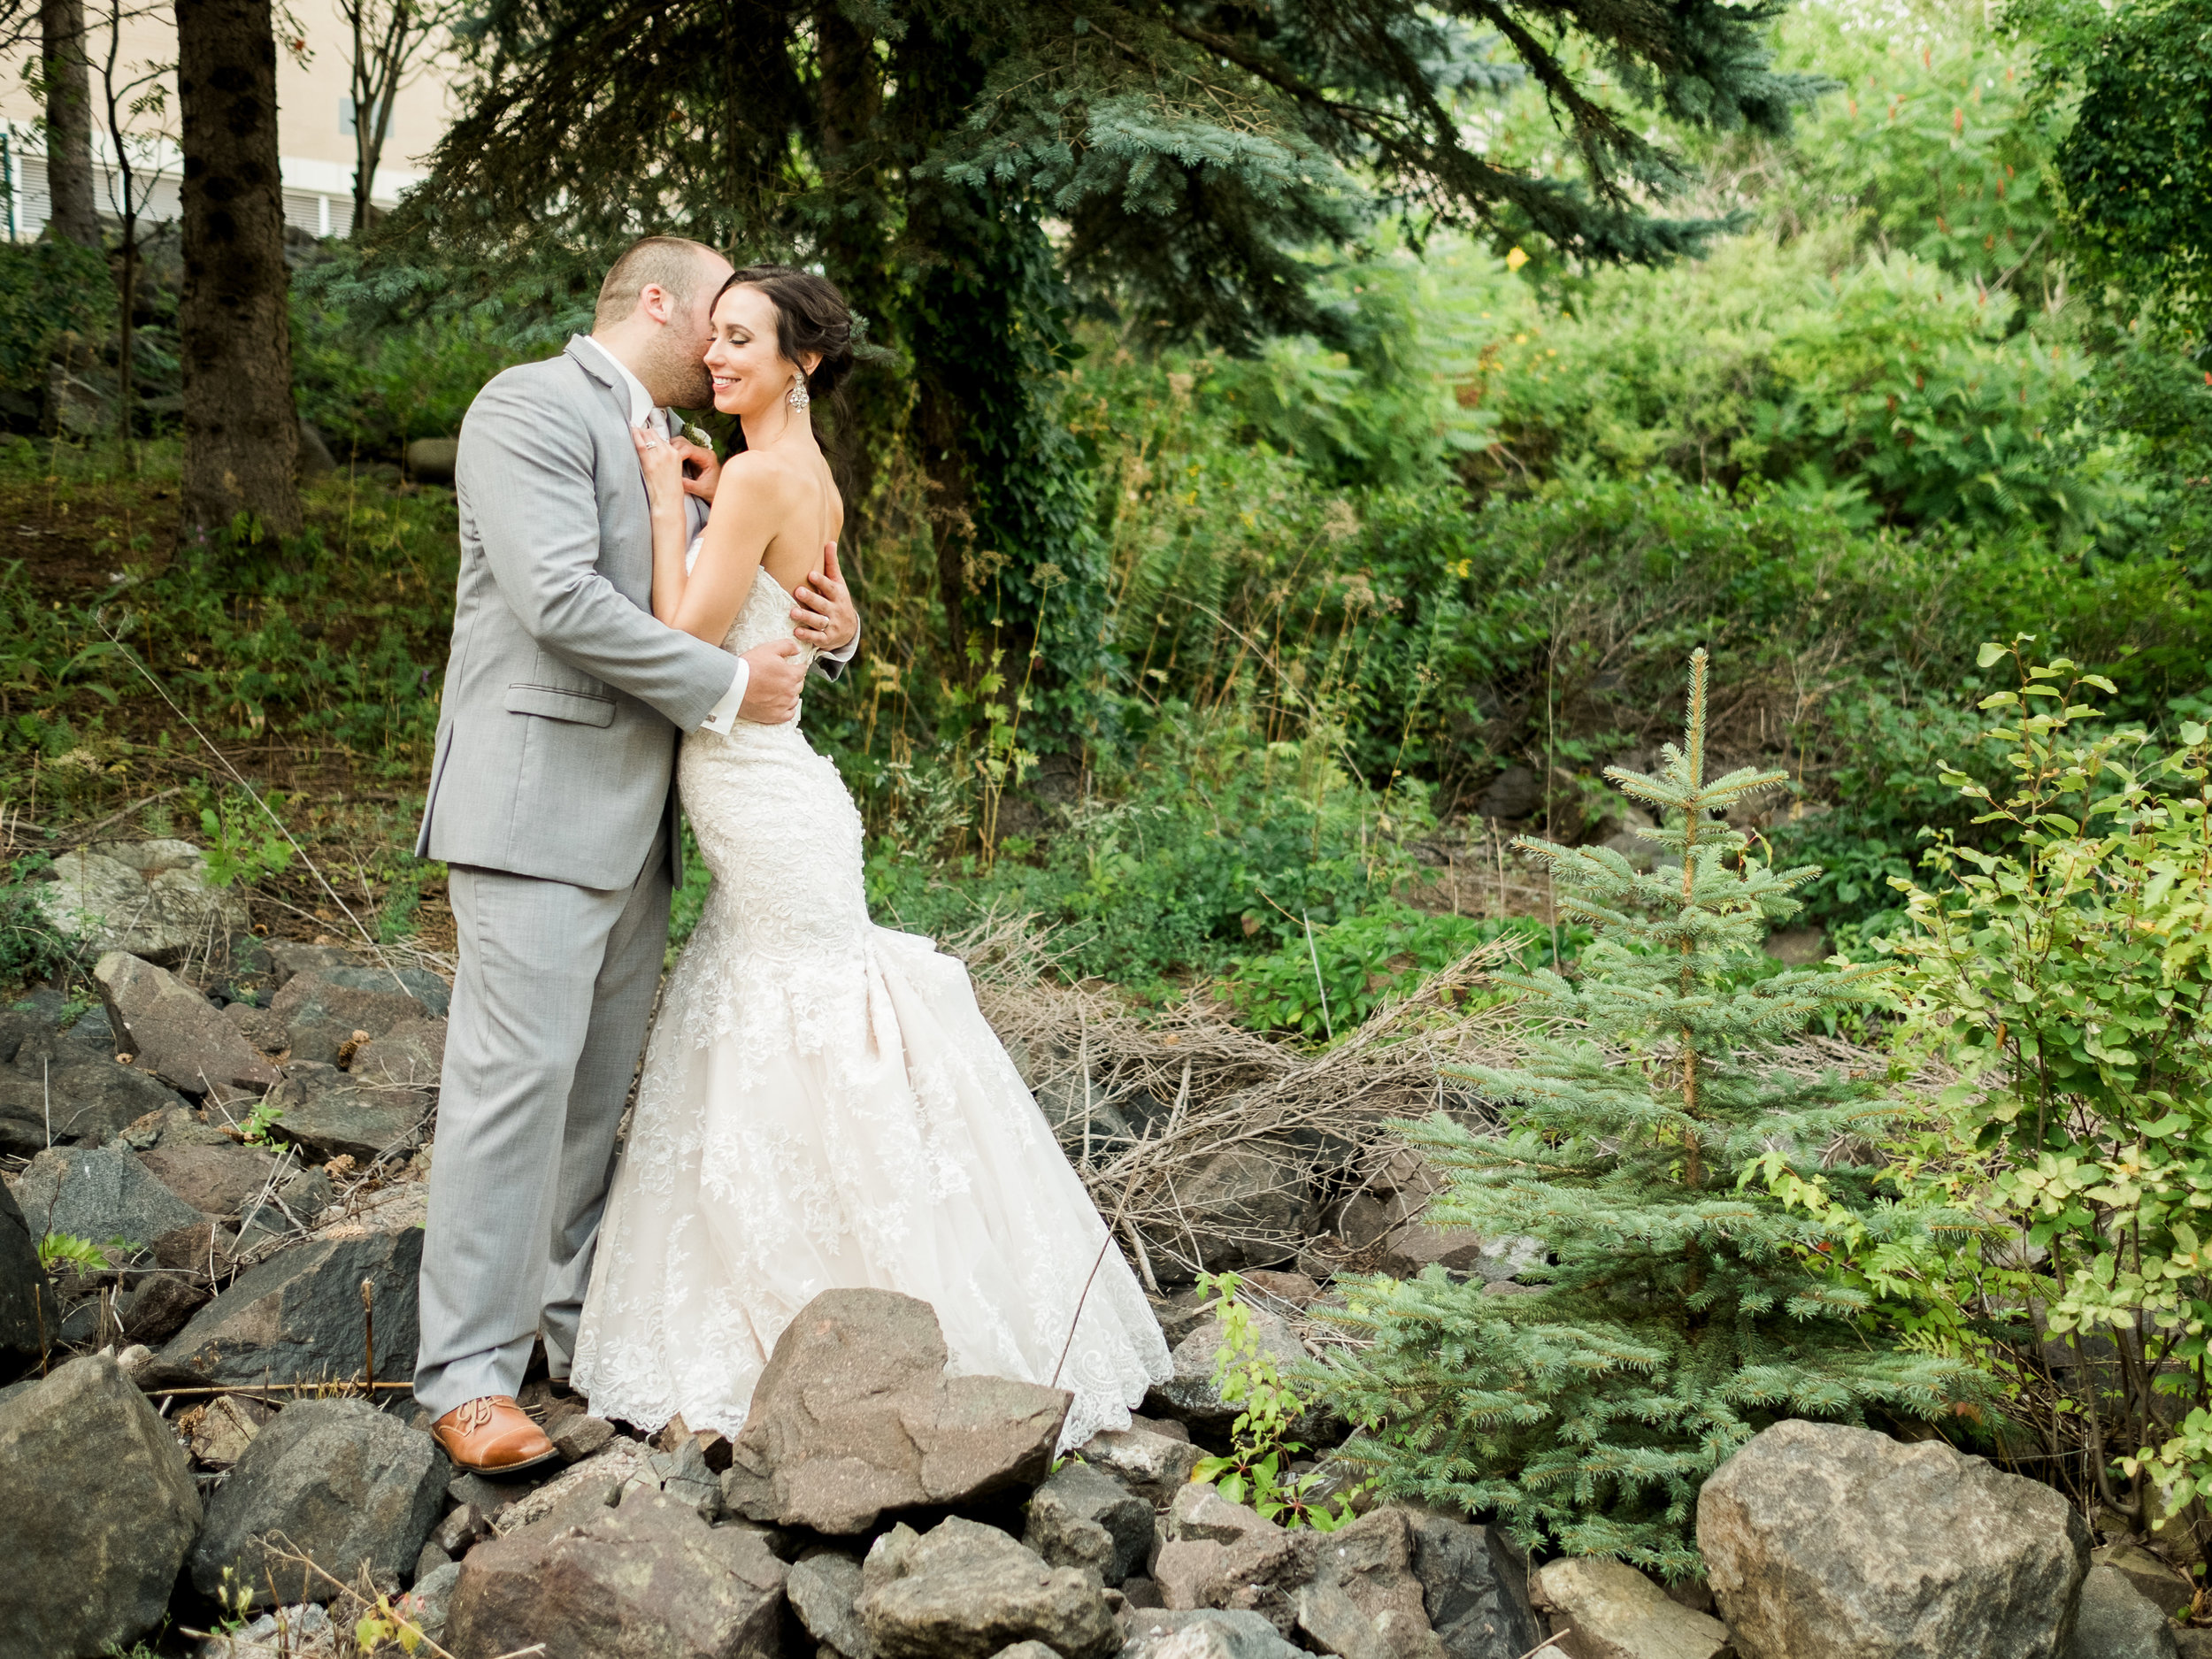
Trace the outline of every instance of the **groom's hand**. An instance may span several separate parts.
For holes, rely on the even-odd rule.
[[[857,634],[858,618],[847,585],[841,578],[836,557],[836,544],[833,541],[825,545],[823,570],[808,575],[794,596],[795,603],[791,617],[798,638],[805,644],[827,651],[841,651]]]
[[[768,642],[742,654],[749,667],[749,684],[739,707],[739,715],[747,720],[765,725],[781,725],[793,718],[806,672],[795,641],[787,639]]]

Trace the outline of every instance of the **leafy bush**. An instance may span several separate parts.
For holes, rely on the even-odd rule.
[[[104,255],[65,240],[0,243],[0,388],[20,392],[43,391],[49,362],[66,334],[89,341],[104,337],[115,312],[114,288]]]
[[[1523,940],[1522,962],[1532,970],[1552,957],[1553,933],[1534,918],[1486,918],[1425,913],[1389,900],[1368,910],[1293,940],[1277,951],[1246,959],[1227,984],[1228,995],[1247,1024],[1262,1030],[1283,1031],[1311,1040],[1356,1029],[1385,1001],[1409,993],[1426,978],[1501,936]],[[1586,926],[1562,926],[1558,945],[1561,961],[1571,961],[1591,937]]]
[[[2061,1419],[2079,1437],[2088,1486],[2144,1530],[2212,1489],[2212,1432],[2206,1333],[2212,1322],[2212,1274],[2202,1210],[2212,1180],[2212,735],[2200,720],[2180,722],[2177,746],[2154,745],[2141,729],[2101,720],[2089,695],[2115,687],[2062,657],[2042,664],[2018,641],[1983,648],[1984,666],[2008,669],[2012,683],[1982,702],[1997,718],[1985,735],[2008,751],[2009,778],[1994,787],[1960,768],[1945,780],[2010,839],[1994,853],[1939,837],[1927,887],[1900,880],[1914,926],[1896,938],[1905,1006],[1916,1033],[1962,1067],[1966,1079],[1946,1096],[1972,1155],[1999,1164],[1992,1201],[2020,1228],[2023,1259],[2038,1264],[2016,1294],[2044,1306],[2050,1335],[2076,1351],[2082,1381]]]
[[[0,987],[57,979],[81,967],[87,955],[85,942],[59,932],[35,901],[35,876],[51,862],[41,855],[17,857],[0,875]]]
[[[1928,1417],[1985,1393],[1985,1379],[1955,1358],[1903,1351],[1870,1294],[1834,1274],[1828,1255],[1920,1240],[1938,1213],[1885,1198],[1895,1179],[1878,1164],[1824,1166],[1823,1151],[1840,1135],[1863,1135],[1902,1111],[1871,1081],[1792,1075],[1768,1056],[1818,1011],[1863,999],[1872,970],[1771,972],[1732,983],[1770,923],[1792,914],[1809,869],[1778,872],[1747,856],[1746,838],[1712,821],[1723,810],[1784,780],[1778,772],[1705,777],[1706,660],[1694,657],[1686,737],[1655,777],[1610,772],[1625,794],[1668,815],[1659,840],[1680,867],[1640,876],[1618,852],[1524,841],[1556,875],[1563,910],[1594,927],[1576,985],[1545,969],[1518,979],[1530,1013],[1560,1036],[1536,1041],[1528,1068],[1466,1070],[1509,1121],[1502,1140],[1474,1133],[1443,1114],[1405,1130],[1447,1169],[1452,1185],[1428,1213],[1434,1225],[1543,1240],[1551,1264],[1526,1271],[1535,1294],[1499,1299],[1432,1266],[1415,1280],[1355,1280],[1341,1320],[1372,1343],[1339,1352],[1326,1366],[1336,1408],[1377,1432],[1340,1454],[1371,1469],[1384,1491],[1497,1517],[1527,1545],[1623,1557],[1674,1578],[1697,1571],[1692,1518],[1701,1482],[1761,1426],[1788,1415],[1859,1420],[1870,1409]],[[1819,1196],[1794,1203],[1772,1189],[1784,1172]]]

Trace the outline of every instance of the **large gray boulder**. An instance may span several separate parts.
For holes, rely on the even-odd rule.
[[[1271,1622],[1257,1613],[1241,1610],[1197,1609],[1184,1610],[1150,1609],[1136,1612],[1130,1620],[1128,1636],[1118,1659],[1306,1659],[1305,1652],[1286,1641]]]
[[[1551,1562],[1542,1569],[1539,1581],[1545,1597],[1555,1609],[1552,1632],[1562,1638],[1559,1645],[1577,1659],[1731,1659],[1730,1633],[1719,1621],[1673,1601],[1656,1584],[1624,1562],[1595,1557],[1575,1557]]]
[[[334,1064],[356,1031],[365,1032],[371,1040],[382,1037],[398,1026],[430,1016],[443,1016],[449,1002],[449,991],[439,978],[423,970],[360,965],[328,965],[289,976],[271,1002],[270,1012],[286,1026],[291,1038],[291,1060]]]
[[[0,1376],[36,1361],[52,1341],[61,1317],[46,1271],[38,1258],[36,1242],[12,1192],[0,1185]]]
[[[248,1270],[204,1308],[165,1346],[157,1361],[163,1377],[189,1376],[223,1386],[360,1379],[365,1355],[365,1324],[360,1286],[365,1278],[373,1283],[376,1376],[396,1381],[411,1374],[418,1343],[417,1287],[424,1234],[415,1227],[342,1240],[323,1239],[288,1248]]]
[[[1379,1508],[1333,1533],[1300,1540],[1311,1563],[1311,1580],[1298,1592],[1295,1602],[1298,1626],[1325,1649],[1351,1659],[1451,1659],[1448,1651],[1428,1621],[1425,1585],[1414,1567],[1418,1544],[1414,1517],[1400,1509]]]
[[[1012,1538],[993,1528],[954,1517],[921,1536],[902,1525],[879,1538],[868,1552],[856,1609],[877,1652],[886,1659],[990,1659],[1002,1648],[1028,1640],[1044,1640],[1065,1659],[1103,1659],[1120,1647],[1118,1633],[1096,1578],[1079,1568],[1053,1568]]]
[[[2095,1563],[2083,1582],[2067,1659],[2177,1659],[2175,1633],[2164,1613],[2116,1568]]]
[[[178,1095],[154,1078],[118,1062],[111,1044],[105,1011],[95,1010],[65,1031],[50,1031],[19,1045],[12,1064],[0,1073],[0,1151],[28,1156],[52,1144],[104,1145],[149,1112],[184,1104]]]
[[[279,1082],[280,1075],[273,1063],[198,992],[160,967],[123,951],[111,951],[98,959],[93,972],[115,1033],[132,1055],[134,1066],[174,1088],[196,1096],[224,1090],[244,1090],[257,1094]]]
[[[965,1502],[1044,1479],[1071,1396],[1064,1391],[995,1377],[945,1377],[948,1351],[933,1312],[926,1302],[883,1290],[847,1289],[826,1292],[806,1306],[782,1333],[754,1390],[748,1423],[733,1445],[733,1463],[723,1477],[725,1506],[756,1521],[844,1535],[866,1531],[885,1510]]]
[[[59,855],[52,862],[51,879],[31,887],[31,897],[58,931],[84,939],[98,950],[119,950],[170,966],[249,926],[250,916],[241,895],[209,886],[202,851],[181,840],[99,842]]]
[[[1098,1573],[1105,1585],[1118,1586],[1132,1574],[1141,1571],[1155,1538],[1153,1507],[1100,1470],[1071,1461],[1052,1474],[1031,1497],[1023,1542],[1050,1565],[1087,1568]]]
[[[219,1217],[231,1217],[271,1187],[280,1172],[278,1159],[264,1148],[234,1143],[216,1132],[211,1142],[176,1138],[138,1154],[141,1163],[157,1180],[196,1211]],[[296,1172],[296,1164],[287,1167],[285,1173]]]
[[[286,1560],[290,1554],[302,1554],[342,1584],[350,1584],[365,1565],[373,1576],[411,1571],[442,1507],[453,1469],[432,1438],[358,1399],[303,1400],[286,1407],[252,1438],[214,1495],[191,1564],[193,1583],[211,1597],[223,1587],[225,1569],[255,1591],[257,1606],[271,1605],[271,1578],[285,1599],[325,1603],[337,1592],[329,1583]]]
[[[785,1585],[786,1599],[810,1637],[826,1648],[848,1659],[878,1659],[876,1649],[856,1609],[863,1586],[862,1563],[848,1555],[822,1549],[805,1555],[790,1568]]]
[[[422,1090],[402,1087],[364,1087],[353,1076],[325,1063],[294,1061],[285,1081],[266,1097],[278,1114],[273,1132],[296,1147],[310,1162],[321,1163],[346,1155],[362,1167],[411,1140],[428,1115],[433,1098]]]
[[[1529,1569],[1526,1558],[1494,1527],[1471,1525],[1450,1517],[1416,1510],[1408,1512],[1416,1537],[1413,1567],[1421,1582],[1428,1620],[1451,1659],[1522,1659],[1543,1639],[1527,1594]]]
[[[363,1046],[354,1056],[349,1072],[362,1086],[373,1088],[426,1090],[435,1088],[441,1080],[447,1028],[446,1018],[428,1016],[403,1022]]]
[[[1905,1445],[1868,1430],[1790,1419],[1763,1431],[1715,1471],[1699,1496],[1697,1531],[1711,1586],[1742,1659],[1947,1659],[1967,1654],[2006,1655],[2008,1659],[2060,1659],[2070,1637],[2077,1594],[2089,1563],[2090,1538],[2079,1515],[2054,1488],[2004,1473],[1938,1440]]]
[[[1129,1430],[1099,1432],[1079,1449],[1082,1459],[1102,1470],[1156,1507],[1166,1505],[1189,1480],[1202,1453],[1192,1442],[1132,1425]]]
[[[19,1179],[15,1194],[34,1239],[61,1233],[104,1246],[119,1239],[134,1248],[147,1248],[163,1236],[201,1224],[206,1217],[168,1189],[129,1150],[113,1146],[104,1148],[51,1148],[36,1155]]]
[[[1225,1340],[1224,1322],[1217,1314],[1202,1320],[1172,1348],[1173,1376],[1150,1390],[1147,1410],[1194,1424],[1227,1427],[1245,1409],[1242,1403],[1224,1399],[1214,1380],[1217,1353]],[[1283,1318],[1255,1306],[1247,1310],[1259,1346],[1286,1375],[1310,1357],[1302,1343]],[[1315,1425],[1309,1417],[1294,1425],[1293,1438],[1310,1440]]]
[[[2133,1542],[2122,1540],[2093,1550],[2093,1563],[2109,1566],[2125,1577],[2135,1589],[2169,1615],[2177,1616],[2193,1601],[2196,1587],[2192,1580],[2160,1556]]]
[[[690,1505],[641,1490],[628,1494],[618,1507],[548,1520],[478,1545],[463,1562],[451,1595],[443,1646],[464,1656],[502,1655],[543,1644],[542,1659],[765,1659],[779,1653],[785,1569],[758,1534],[744,1527],[710,1527]]]
[[[0,1402],[0,1487],[5,1493],[8,1557],[0,1586],[0,1649],[45,1659],[73,1659],[99,1654],[111,1642],[127,1647],[160,1623],[204,1514],[182,1446],[110,1356],[101,1355],[71,1361],[42,1381]]]

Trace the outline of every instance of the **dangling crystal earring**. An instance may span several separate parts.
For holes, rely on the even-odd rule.
[[[804,412],[809,407],[811,401],[805,377],[802,375],[795,375],[787,400],[791,409],[795,412]]]

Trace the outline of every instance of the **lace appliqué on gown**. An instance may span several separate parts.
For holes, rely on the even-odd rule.
[[[685,736],[678,767],[682,800],[713,881],[701,922],[671,977],[650,1041],[627,1144],[605,1214],[573,1364],[573,1381],[597,1413],[656,1430],[680,1412],[691,1427],[735,1434],[777,1336],[810,1299],[827,1288],[868,1285],[918,1297],[934,1306],[956,1371],[1059,1382],[1075,1395],[1060,1441],[1064,1449],[1115,1427],[1172,1368],[1156,1320],[1011,1062],[979,1010],[964,967],[923,939],[872,925],[864,904],[861,820],[834,766],[808,745],[793,720]],[[788,634],[788,597],[763,571],[724,644],[734,655]]]

